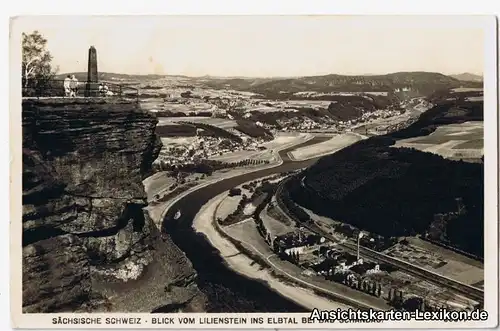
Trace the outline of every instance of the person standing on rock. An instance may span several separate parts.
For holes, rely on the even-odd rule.
[[[78,86],[78,81],[75,75],[72,75],[70,83],[70,91],[71,89],[70,97],[76,97]]]
[[[70,95],[71,89],[70,87],[71,83],[71,79],[70,75],[66,75],[68,76],[64,79],[64,84],[63,84],[65,95],[65,97],[69,97]]]

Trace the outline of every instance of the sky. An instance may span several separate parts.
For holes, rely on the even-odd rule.
[[[202,76],[206,75],[219,76],[280,77],[331,74],[382,74],[401,71],[427,71],[454,74],[468,72],[482,75],[484,63],[484,21],[481,17],[445,16],[214,16],[39,16],[17,18],[13,24],[15,33],[39,31],[48,39],[47,47],[53,56],[53,64],[59,66],[59,73],[87,71],[88,47],[93,46],[97,49],[98,71],[131,74],[148,74]]]

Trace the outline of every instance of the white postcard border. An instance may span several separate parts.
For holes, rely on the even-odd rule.
[[[498,145],[497,80],[498,70],[497,65],[496,22],[492,16],[486,23],[485,43],[484,98],[485,116],[484,121],[485,177],[485,286],[488,290],[485,294],[485,309],[491,314],[488,322],[447,323],[437,322],[390,322],[370,324],[364,323],[356,324],[356,328],[451,328],[491,327],[498,324],[498,192]],[[11,316],[14,328],[49,328],[80,329],[83,325],[53,324],[51,319],[65,316],[84,317],[88,314],[21,314],[22,283],[21,260],[22,252],[21,243],[22,223],[16,220],[21,220],[21,199],[22,195],[21,176],[21,138],[20,125],[21,119],[20,90],[14,87],[20,86],[19,67],[20,51],[16,45],[20,45],[20,35],[12,33],[10,44],[10,130],[11,167],[10,177],[11,183],[10,192],[11,220],[10,224],[11,284]],[[345,328],[347,324],[275,324],[265,323],[257,325],[200,325],[200,318],[211,316],[237,316],[250,318],[254,316],[264,317],[288,317],[292,316],[305,317],[309,314],[276,314],[89,314],[93,319],[100,316],[104,319],[108,317],[133,317],[148,320],[155,316],[180,318],[185,317],[194,317],[199,323],[187,325],[176,324],[172,325],[142,325],[141,328],[159,328],[192,329],[196,327],[211,328],[274,328],[325,328]],[[134,326],[122,325],[90,325],[85,327],[101,329],[107,327],[138,328]]]

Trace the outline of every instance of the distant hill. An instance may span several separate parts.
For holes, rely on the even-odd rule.
[[[409,88],[414,91],[423,96],[429,95],[437,91],[444,90],[461,86],[461,82],[458,79],[438,73],[426,72],[400,72],[384,75],[351,76],[334,74],[319,76],[309,76],[294,78],[272,79],[266,79],[262,78],[256,79],[247,78],[233,79],[220,79],[207,82],[208,85],[214,88],[228,87],[239,90],[244,90],[261,94],[269,98],[279,98],[279,94],[300,92],[305,91],[311,91],[323,93],[334,92],[375,92],[379,91],[388,92],[392,92],[396,89]]]
[[[117,81],[123,80],[128,81],[144,81],[164,78],[167,75],[156,75],[152,74],[146,75],[138,75],[126,74],[103,72],[98,72],[98,76],[100,80],[112,81],[116,80]],[[71,72],[69,73],[64,73],[56,75],[56,79],[64,79],[68,75],[74,75],[80,81],[87,81],[87,72]]]
[[[475,74],[467,73],[460,73],[462,74],[451,75],[449,76],[462,81],[481,82],[483,81],[483,77]]]
[[[128,81],[143,82],[157,79],[172,78],[182,78],[209,88],[220,89],[231,89],[258,93],[269,99],[278,99],[283,98],[283,94],[292,94],[298,92],[309,91],[322,93],[339,92],[393,92],[397,89],[409,88],[417,96],[427,96],[436,92],[462,86],[465,80],[472,83],[478,83],[482,77],[470,74],[460,74],[458,78],[432,72],[400,72],[383,75],[341,75],[333,74],[317,76],[278,78],[220,77],[210,76],[195,77],[159,75],[133,75],[116,73],[100,72],[99,79],[110,81]],[[87,77],[86,72],[75,72],[57,75],[57,79],[62,79],[68,74],[73,74],[81,81],[85,81]]]

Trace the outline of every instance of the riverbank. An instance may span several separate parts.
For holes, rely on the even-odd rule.
[[[291,147],[280,152],[280,156],[283,160],[282,165],[243,174],[215,182],[205,187],[200,188],[172,203],[166,211],[162,221],[161,228],[186,255],[193,265],[198,275],[196,282],[198,286],[208,299],[207,312],[239,312],[243,313],[256,312],[307,312],[307,309],[268,287],[264,281],[259,281],[242,275],[233,271],[225,262],[223,258],[202,233],[195,232],[192,226],[193,221],[203,206],[216,196],[246,182],[279,173],[288,172],[307,167],[318,160],[312,159],[305,161],[292,162],[287,156],[287,152],[298,147],[317,144],[328,138],[315,137],[304,143]],[[176,214],[178,210],[182,211],[179,218]]]
[[[225,218],[236,209],[240,201],[240,197],[229,197],[225,191],[226,196],[218,203],[213,215],[211,224],[217,231],[219,235],[228,240],[242,253],[265,268],[270,269],[275,278],[312,291],[319,297],[328,299],[335,303],[348,307],[366,309],[384,310],[392,308],[385,301],[367,294],[350,288],[338,283],[326,280],[316,275],[305,275],[302,268],[294,264],[279,258],[272,250],[257,229],[252,216],[231,225],[222,225],[215,220]],[[291,224],[286,232],[294,231],[294,226]],[[268,216],[270,222],[280,223]],[[264,219],[262,215],[266,212],[265,207],[261,214],[261,218]],[[258,183],[266,178],[257,179]],[[244,189],[240,186],[238,187],[242,189],[242,195]],[[251,193],[245,192],[246,196]]]
[[[167,201],[158,204],[146,206],[146,209],[157,227],[161,230],[162,223],[171,206],[188,195],[202,188],[213,184],[219,181],[236,177],[241,175],[278,167],[282,165],[284,161],[280,153],[281,151],[298,147],[307,143],[314,139],[316,136],[309,134],[301,134],[297,136],[296,140],[281,144],[280,146],[273,149],[273,161],[269,164],[222,171],[217,172],[203,180],[202,180],[196,185],[182,192],[178,195]],[[153,176],[158,176],[156,174],[144,180],[145,183],[151,180]],[[166,188],[161,191],[154,193],[157,194],[162,194],[165,192]],[[146,185],[146,192],[148,189],[149,185]],[[149,197],[150,193],[151,192],[147,192]]]
[[[350,308],[343,304],[329,300],[316,294],[312,290],[297,286],[295,283],[278,278],[271,269],[266,269],[259,263],[245,254],[239,249],[229,240],[223,237],[217,230],[212,223],[214,213],[219,205],[227,195],[225,191],[209,201],[199,212],[195,217],[193,224],[193,228],[196,232],[204,234],[212,246],[217,249],[228,267],[240,275],[266,283],[268,287],[291,300],[311,310],[315,308],[322,309],[345,309]],[[263,256],[265,261],[269,256]]]

